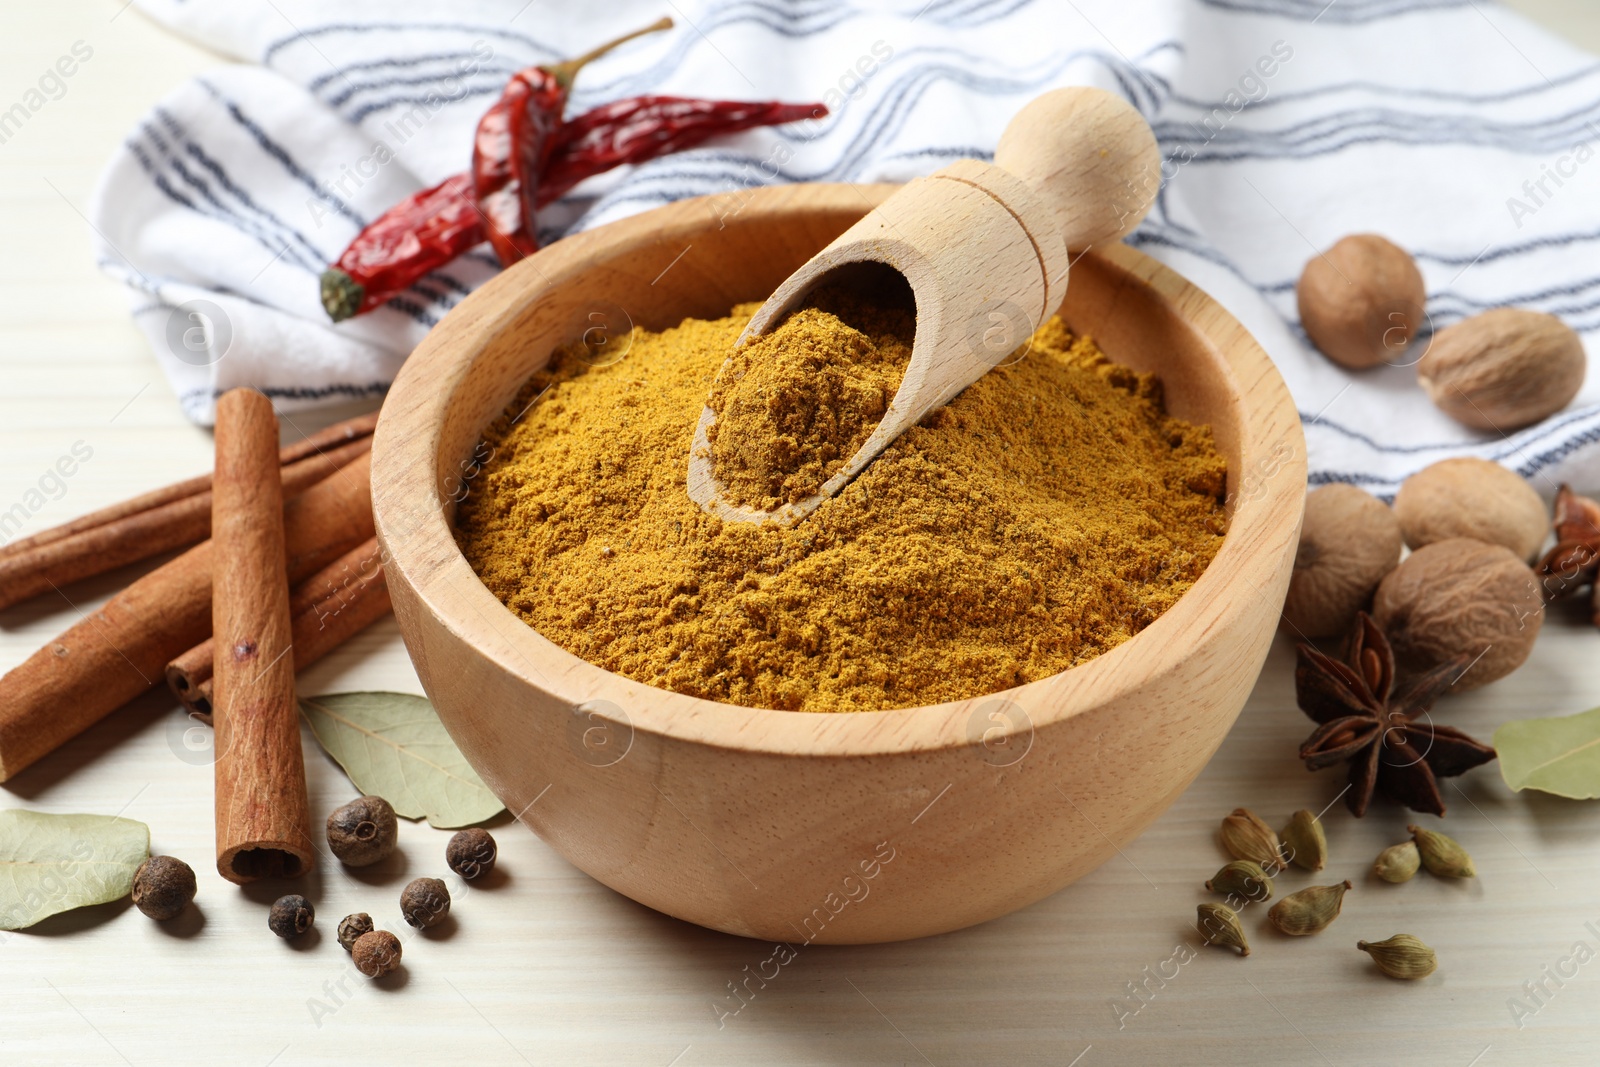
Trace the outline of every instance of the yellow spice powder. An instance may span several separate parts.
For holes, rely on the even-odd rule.
[[[716,321],[688,320],[659,334],[635,330],[625,359],[605,367],[586,367],[578,347],[559,351],[485,435],[494,452],[458,513],[457,542],[485,584],[530,626],[579,657],[638,681],[703,698],[762,708],[823,712],[870,711],[972,697],[1046,677],[1097,656],[1133,636],[1176,602],[1209,564],[1224,537],[1224,464],[1207,429],[1165,415],[1158,380],[1112,363],[1092,343],[1053,319],[1036,334],[1026,358],[991,372],[895,443],[834,498],[793,529],[723,522],[700,511],[685,492],[688,451],[702,407],[716,383],[721,407],[718,473],[754,502],[807,496],[864,438],[892,396],[909,353],[909,315],[821,300],[739,354],[720,382],[717,376],[755,303]]]
[[[864,444],[888,409],[910,360],[916,318],[911,307],[874,306],[837,289],[824,289],[773,332],[736,349],[717,376],[708,403],[716,419],[709,432],[714,472],[726,501],[767,510],[811,497]]]

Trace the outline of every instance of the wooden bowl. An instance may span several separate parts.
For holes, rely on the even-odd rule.
[[[766,188],[677,203],[564,240],[505,272],[466,299],[417,347],[388,395],[373,447],[373,499],[396,615],[416,669],[453,739],[508,808],[572,863],[611,888],[655,909],[721,931],[797,944],[882,942],[950,931],[1008,913],[1069,885],[1140,833],[1190,784],[1216,750],[1252,689],[1276,627],[1296,548],[1305,483],[1304,445],[1295,406],[1269,359],[1244,329],[1207,296],[1155,261],[1120,244],[1086,256],[1073,267],[1063,316],[1122,363],[1161,374],[1173,413],[1211,425],[1229,466],[1230,530],[1216,558],[1188,594],[1138,636],[1081,667],[989,697],[890,711],[833,715],[749,709],[660,690],[600,669],[556,646],[511,613],[477,579],[451,536],[454,505],[470,488],[481,432],[557,345],[623,319],[653,330],[764,298],[793,270],[893,190],[892,186],[813,185]]]

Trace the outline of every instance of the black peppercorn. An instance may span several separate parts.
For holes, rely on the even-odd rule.
[[[132,900],[135,906],[150,918],[162,921],[172,919],[184,910],[196,895],[197,888],[196,877],[192,869],[182,861],[170,856],[153,856],[146,859],[135,872],[132,889]]]
[[[396,848],[398,827],[394,808],[379,796],[363,796],[335,810],[327,819],[326,830],[330,849],[343,864],[352,867],[368,866],[387,858]]]
[[[314,909],[309,899],[297,894],[290,894],[279,898],[272,906],[269,914],[268,925],[272,932],[282,938],[292,938],[304,933],[314,922]]]
[[[446,856],[448,867],[463,878],[470,881],[488,874],[493,870],[497,855],[496,842],[488,832],[480,828],[469,828],[455,833],[447,844]]]
[[[389,931],[377,930],[366,933],[356,940],[352,948],[353,962],[360,972],[370,978],[379,978],[392,972],[399,966],[402,952],[401,941]]]
[[[372,920],[367,913],[355,913],[345,917],[338,925],[337,936],[340,945],[347,951],[352,951],[354,943],[365,934],[372,932],[375,928]]]
[[[424,877],[413,880],[403,890],[400,901],[401,913],[409,925],[418,928],[426,928],[436,925],[446,917],[450,908],[450,895],[442,880]]]

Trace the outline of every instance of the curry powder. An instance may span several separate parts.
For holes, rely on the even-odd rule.
[[[882,301],[875,306],[837,289],[824,289],[774,331],[734,350],[714,383],[708,403],[716,419],[708,432],[714,472],[726,501],[765,510],[811,497],[862,446],[885,414],[910,360],[915,325],[914,308]]]
[[[697,697],[760,708],[824,712],[879,710],[974,697],[1043,678],[1098,656],[1136,634],[1176,602],[1212,560],[1225,533],[1225,464],[1208,429],[1166,415],[1158,379],[1112,363],[1093,343],[1053,319],[1036,333],[1025,358],[991,372],[898,439],[841,492],[792,529],[724,522],[701,511],[686,495],[687,461],[695,427],[714,385],[722,414],[715,462],[750,500],[798,499],[813,491],[870,431],[905,369],[912,320],[896,312],[818,301],[730,359],[730,349],[758,304],[743,305],[716,321],[689,320],[659,333],[633,331],[625,359],[591,367],[581,344],[560,349],[485,434],[493,451],[457,512],[457,543],[490,590],[544,637],[592,663],[641,682]]]

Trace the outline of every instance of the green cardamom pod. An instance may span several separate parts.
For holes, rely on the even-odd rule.
[[[1247,860],[1235,860],[1223,866],[1212,879],[1204,883],[1207,890],[1231,897],[1236,896],[1245,900],[1259,903],[1271,899],[1273,892],[1273,882],[1257,863]]]
[[[1373,868],[1375,874],[1380,878],[1391,883],[1401,883],[1409,880],[1418,870],[1421,862],[1419,850],[1414,840],[1388,847],[1378,856]]]
[[[1221,841],[1226,851],[1236,859],[1256,862],[1267,874],[1276,873],[1283,868],[1280,842],[1275,832],[1261,819],[1246,809],[1238,808],[1222,820]]]
[[[1325,867],[1328,856],[1327,840],[1322,825],[1316,816],[1308,810],[1302,809],[1293,814],[1288,824],[1280,834],[1289,861],[1308,871],[1319,871]]]
[[[1407,828],[1413,835],[1413,840],[1419,852],[1422,865],[1433,875],[1449,878],[1475,878],[1476,872],[1471,856],[1452,837],[1410,824]]]
[[[1249,956],[1250,950],[1237,914],[1224,904],[1203,903],[1197,906],[1198,922],[1197,926],[1203,940],[1208,944],[1238,948],[1241,956]]]
[[[1316,933],[1328,926],[1341,912],[1343,895],[1353,887],[1349,880],[1335,885],[1311,887],[1286,896],[1268,911],[1268,920],[1282,933],[1293,936],[1303,936]]]
[[[1427,977],[1436,970],[1437,960],[1434,951],[1414,936],[1407,934],[1397,934],[1383,941],[1376,942],[1358,941],[1357,948],[1370,954],[1377,967],[1385,974],[1393,978],[1411,980]]]

